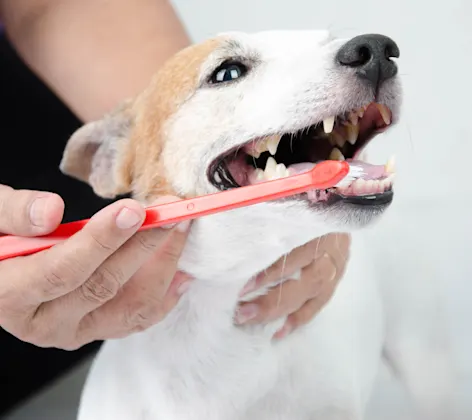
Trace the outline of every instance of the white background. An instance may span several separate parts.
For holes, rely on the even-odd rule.
[[[470,121],[472,87],[471,83],[472,55],[468,47],[472,45],[472,2],[465,0],[434,2],[426,0],[398,0],[387,2],[368,0],[349,1],[343,0],[316,1],[312,0],[173,0],[194,41],[198,42],[217,33],[233,30],[256,31],[267,29],[314,29],[329,28],[336,34],[349,37],[359,33],[376,32],[390,35],[401,48],[400,73],[403,77],[405,94],[403,120],[398,126],[373,145],[371,156],[380,163],[393,153],[397,155],[396,213],[403,222],[395,226],[394,233],[388,240],[394,252],[386,258],[400,276],[413,269],[418,276],[434,273],[434,282],[440,281],[447,315],[448,328],[452,335],[454,353],[463,385],[456,392],[464,397],[472,395],[472,261],[470,238],[472,231],[469,218],[472,214],[472,183],[470,159],[472,148],[472,125]],[[14,415],[8,420],[72,419],[84,372],[74,375]],[[407,419],[402,414],[402,395],[398,389],[382,377],[376,392],[377,400],[372,406],[369,419]],[[472,409],[469,402],[466,418],[472,418]],[[385,241],[385,236],[379,236],[376,240]]]

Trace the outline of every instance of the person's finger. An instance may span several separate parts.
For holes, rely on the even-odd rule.
[[[18,258],[7,262],[11,263],[16,266],[17,273],[12,274],[13,278],[7,279],[2,275],[0,279],[0,297],[3,289],[10,289],[15,288],[18,292],[18,298],[17,305],[38,305],[44,302],[50,301],[66,294],[81,286],[96,270],[101,264],[135,233],[144,220],[145,213],[143,207],[134,200],[126,199],[112,204],[94,215],[84,228],[66,241],[40,253],[31,256]]]
[[[312,262],[315,258],[320,256],[324,253],[322,243],[326,239],[322,237],[308,243],[300,247],[295,249],[289,254],[283,257],[264,271],[248,282],[241,293],[241,296],[244,296],[267,285],[278,282],[281,279],[292,275],[299,270]]]
[[[336,288],[336,282],[325,283],[317,296],[309,300],[305,303],[296,311],[288,316],[282,328],[274,334],[274,339],[282,339],[298,328],[310,322],[322,309],[331,298]]]
[[[0,185],[0,233],[24,236],[36,236],[46,234],[52,232],[60,223],[62,219],[64,210],[64,201],[57,195],[52,193],[26,190],[15,190],[7,186]]]
[[[272,289],[265,295],[258,298],[253,301],[241,304],[237,311],[236,320],[237,324],[252,324],[265,322],[269,322],[292,313],[299,309],[306,301],[318,295],[324,283],[333,281],[336,276],[336,268],[333,263],[331,258],[326,254],[310,265],[304,268],[302,271],[300,280],[288,280]]]
[[[62,312],[66,306],[68,309],[68,315],[63,321],[67,323],[78,323],[85,315],[106,303],[114,297],[121,288],[156,251],[172,236],[168,229],[154,229],[135,234],[100,265],[76,290],[42,305],[35,315],[53,319]],[[153,204],[161,204],[178,200],[178,198],[165,196],[158,200]]]
[[[81,321],[78,334],[78,341],[88,341],[106,338],[116,338],[137,331],[141,331],[161,320],[174,308],[180,297],[188,288],[192,278],[184,273],[176,273],[178,262],[186,241],[188,229],[188,222],[179,228],[174,228],[166,242],[159,250],[155,252],[131,279],[125,284],[116,297],[89,314]]]

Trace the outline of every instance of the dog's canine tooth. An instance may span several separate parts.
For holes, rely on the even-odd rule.
[[[323,126],[324,132],[328,134],[332,132],[334,127],[335,119],[335,117],[333,116],[323,120]]]
[[[335,160],[344,161],[345,159],[344,155],[342,153],[337,147],[333,148],[329,156],[329,160]]]
[[[395,172],[395,156],[391,156],[388,160],[385,166],[385,171],[390,174],[396,173]]]
[[[279,135],[273,135],[269,137],[268,137],[266,141],[266,145],[267,149],[272,156],[273,156],[276,154],[279,143],[281,139],[281,136]]]
[[[268,151],[268,141],[269,137],[266,137],[256,142],[255,149],[259,154],[259,155],[267,151]]]
[[[348,124],[347,126],[346,124],[347,137],[347,141],[352,145],[354,145],[356,142],[358,137],[359,131],[359,126],[357,125]]]
[[[376,104],[377,108],[379,111],[385,124],[390,126],[391,120],[390,114],[388,109],[385,105],[377,103]]]

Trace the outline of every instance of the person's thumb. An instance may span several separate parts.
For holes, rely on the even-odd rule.
[[[46,234],[52,232],[60,223],[62,219],[64,210],[64,201],[57,195],[52,193],[26,190],[15,190],[7,186],[0,185],[0,234],[10,234],[24,236],[36,236]]]

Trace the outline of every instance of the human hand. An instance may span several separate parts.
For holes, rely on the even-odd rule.
[[[30,256],[14,258],[0,262],[0,326],[21,340],[43,347],[54,347],[71,350],[95,340],[123,337],[133,332],[142,330],[161,320],[175,306],[181,294],[185,292],[191,279],[183,273],[176,273],[177,263],[186,241],[189,223],[185,222],[171,228],[150,230],[137,233],[145,217],[145,209],[134,200],[126,199],[112,204],[94,215],[84,228],[66,241],[47,250]],[[64,208],[63,200],[55,194],[31,191],[19,191],[0,185],[0,232],[25,236],[46,234],[54,230],[61,221]],[[172,197],[163,197],[157,201],[161,203],[178,200]]]
[[[248,283],[242,292],[243,296],[260,288],[277,282],[284,277],[289,277],[301,269],[301,276],[299,280],[290,279],[274,287],[266,294],[250,302],[242,303],[239,307],[236,314],[236,323],[241,324],[265,323],[287,315],[285,325],[275,334],[274,338],[281,339],[302,325],[307,323],[328,303],[344,273],[349,255],[350,236],[346,234],[329,234],[296,249],[286,256],[280,259],[270,267]]]

